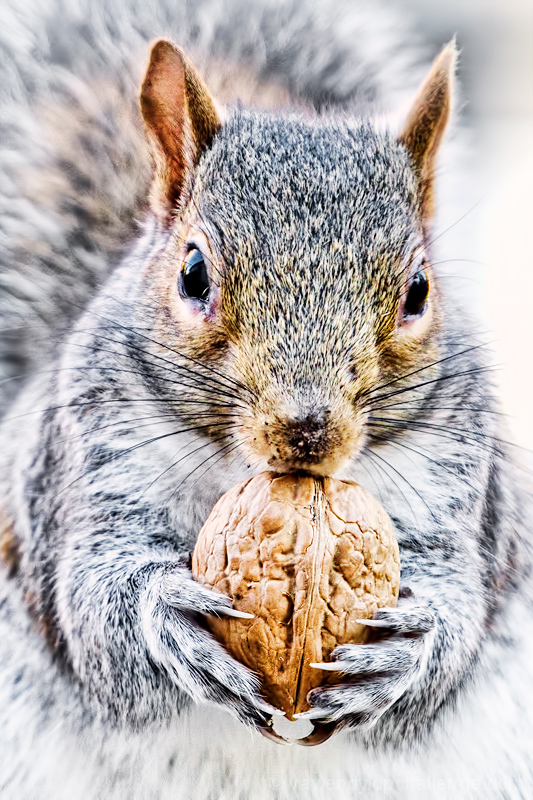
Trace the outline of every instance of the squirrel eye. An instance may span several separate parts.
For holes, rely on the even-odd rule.
[[[194,248],[189,251],[186,257],[179,278],[179,283],[180,293],[184,296],[191,299],[197,299],[204,302],[208,300],[210,288],[207,270],[202,253],[198,249]]]
[[[427,274],[424,270],[419,270],[411,280],[403,308],[403,319],[409,319],[423,315],[427,306],[427,300],[429,293],[429,282]]]

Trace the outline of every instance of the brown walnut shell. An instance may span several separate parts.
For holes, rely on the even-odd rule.
[[[311,688],[342,681],[342,674],[309,667],[310,663],[327,661],[333,649],[340,644],[366,642],[370,629],[356,620],[371,618],[379,607],[397,605],[400,571],[398,546],[388,514],[367,491],[355,483],[300,474],[263,473],[235,486],[220,498],[199,534],[192,558],[192,571],[195,579],[229,596],[235,608],[255,615],[253,621],[213,616],[206,618],[210,630],[235,658],[260,675],[264,698],[289,716],[309,708],[306,697]]]

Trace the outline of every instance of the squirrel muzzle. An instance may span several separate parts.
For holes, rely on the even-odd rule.
[[[254,421],[246,426],[247,442],[253,453],[262,457],[271,469],[281,472],[300,470],[322,476],[331,476],[359,449],[363,436],[362,428],[351,409],[346,407],[340,414],[338,409],[319,409],[297,413],[282,413],[278,408],[275,414],[265,414],[255,417]]]

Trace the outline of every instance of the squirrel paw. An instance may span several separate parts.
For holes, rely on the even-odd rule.
[[[372,727],[389,708],[404,695],[424,671],[432,645],[436,620],[434,612],[427,606],[407,604],[402,608],[380,609],[372,620],[360,620],[375,630],[377,642],[370,644],[350,644],[338,646],[331,655],[333,661],[311,665],[322,670],[343,672],[347,681],[333,687],[317,688],[308,693],[308,699],[312,706],[311,710],[296,716],[325,724],[337,723],[339,728],[352,727]]]
[[[258,694],[259,680],[252,672],[232,658],[220,644],[201,625],[198,615],[209,614],[241,615],[233,609],[228,598],[197,583],[187,569],[178,568],[152,581],[144,594],[141,607],[141,617],[145,640],[151,657],[193,701],[213,703],[223,708],[247,725],[261,729],[270,726],[272,716],[281,713],[265,702]]]

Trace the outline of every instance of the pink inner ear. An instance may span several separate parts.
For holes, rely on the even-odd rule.
[[[151,193],[153,210],[167,222],[171,213],[182,200],[182,194],[190,171],[198,159],[202,150],[210,143],[220,124],[213,100],[201,79],[179,48],[167,40],[160,40],[153,46],[148,69],[141,89],[140,102],[155,165],[155,175]]]
[[[187,174],[187,165],[184,150],[184,143],[186,123],[186,108],[184,66],[180,52],[169,42],[162,40],[155,44],[151,53],[150,63],[141,89],[140,102],[155,165],[155,174],[152,189],[152,205],[158,216],[166,219],[179,200]]]

